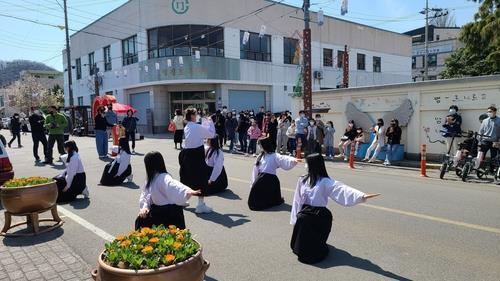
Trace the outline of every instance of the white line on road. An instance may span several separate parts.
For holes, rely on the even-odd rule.
[[[99,228],[86,220],[65,208],[61,206],[57,206],[58,210],[67,217],[71,219],[80,225],[89,230],[98,236],[105,240],[110,241],[112,241],[116,238],[100,228]]]

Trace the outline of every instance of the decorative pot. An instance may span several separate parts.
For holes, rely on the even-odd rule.
[[[7,187],[0,187],[0,199],[3,206],[7,211],[13,214],[18,214],[31,213],[51,208],[56,202],[58,194],[58,190],[55,181],[49,183],[24,187],[9,188]]]
[[[103,261],[104,250],[101,254],[98,260],[98,269],[93,270],[91,274],[94,280],[99,281],[158,281],[162,280],[175,281],[203,281],[205,277],[205,273],[211,264],[203,259],[201,246],[199,251],[189,259],[182,262],[165,267],[161,267],[157,269],[134,270],[132,269],[122,269],[110,266]]]

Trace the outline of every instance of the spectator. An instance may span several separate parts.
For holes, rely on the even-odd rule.
[[[362,161],[368,161],[369,163],[373,163],[377,158],[378,154],[381,150],[385,144],[385,136],[384,123],[383,119],[378,119],[376,125],[373,129],[375,136],[371,144],[366,153],[365,157]],[[371,152],[374,151],[374,155],[370,158]]]
[[[64,145],[64,131],[67,125],[67,121],[65,116],[58,112],[57,107],[53,106],[49,106],[49,114],[45,120],[45,126],[48,130],[49,135],[48,142],[48,147],[47,158],[44,164],[52,164],[53,160],[53,148],[55,143],[57,142],[57,146],[59,154],[61,155],[65,154]]]
[[[390,125],[389,129],[388,127],[386,132],[387,140],[387,147],[386,158],[384,164],[385,166],[389,166],[392,163],[394,155],[397,151],[400,144],[400,143],[402,132],[401,128],[399,126],[399,121],[396,119],[392,119]]]
[[[267,124],[267,132],[270,139],[273,144],[274,148],[274,152],[276,150],[277,142],[277,132],[278,122],[274,114],[270,113],[268,113],[267,115],[267,119],[270,121]]]
[[[217,109],[216,113],[212,118],[215,125],[214,124],[217,136],[218,134],[219,140],[219,146],[222,148],[224,144],[225,126],[225,118],[221,111]]]
[[[139,119],[132,114],[134,114],[132,110],[130,108],[127,112],[127,116],[123,119],[122,125],[125,129],[125,137],[128,141],[132,140],[132,154],[136,153],[135,152],[135,136],[137,128],[137,123]],[[182,112],[181,115],[182,117]]]
[[[109,136],[112,136],[112,130],[114,125],[118,124],[118,119],[117,114],[113,111],[113,107],[112,103],[109,103],[107,106],[107,113],[106,111],[105,116],[107,123],[107,135],[109,140]]]
[[[237,131],[238,131],[239,140],[240,146],[240,151],[244,153],[248,152],[247,151],[248,143],[248,137],[247,133],[248,129],[250,126],[250,121],[248,118],[247,113],[243,112],[240,113],[240,114]]]
[[[278,121],[277,142],[277,152],[284,154],[287,152],[287,144],[288,140],[287,133],[288,127],[290,126],[290,122],[288,118],[287,117],[285,112],[283,112],[280,116],[279,120]]]
[[[64,130],[64,140],[65,142],[69,140],[69,137],[71,133],[72,135],[73,127],[73,123],[70,114],[70,112],[66,111],[62,114],[65,116],[67,123],[67,125]]]
[[[41,143],[43,147],[44,156],[46,161],[48,158],[48,145],[45,133],[44,122],[45,124],[45,119],[40,111],[41,110],[34,110],[32,114],[31,114],[29,118],[29,122],[31,127],[33,144],[33,155],[36,162],[40,162],[40,158],[38,155],[38,151],[39,143]]]
[[[324,133],[325,125],[321,119],[321,115],[316,113],[315,118],[317,129],[316,136],[317,134],[317,145],[315,151],[320,154],[322,153],[322,146],[323,146],[325,131]]]
[[[227,119],[225,123],[225,130],[227,138],[228,139],[230,143],[229,150],[231,153],[235,153],[234,147],[235,145],[236,131],[238,126],[238,122],[231,112],[230,112],[228,113],[227,114]]]
[[[104,107],[100,107],[95,118],[95,124],[94,131],[95,129],[96,147],[97,151],[100,159],[107,158],[108,156],[108,136],[106,130],[108,126],[113,124],[108,123],[105,117],[105,111]]]
[[[318,144],[317,141],[317,127],[316,122],[312,117],[309,121],[309,125],[307,128],[308,133],[307,138],[307,145],[306,156],[310,154],[316,153],[315,152]]]
[[[261,106],[260,108],[260,112],[255,116],[258,126],[261,131],[264,131],[263,124],[264,119],[266,114],[265,115],[265,110],[264,106]]]
[[[28,124],[28,120],[27,122],[26,118],[22,118],[20,119],[21,121],[21,128],[23,135],[27,135],[27,134],[29,131]]]
[[[494,142],[499,142],[500,138],[500,119],[497,115],[497,108],[493,106],[490,106],[487,112],[488,118],[484,119],[481,124],[479,131],[479,134],[486,136],[481,138],[481,148],[476,159],[475,168],[478,169],[481,163],[489,150],[490,152],[491,159],[495,159],[498,153],[498,148],[492,146]],[[495,167],[495,161],[490,161],[490,170],[493,174]]]
[[[250,127],[247,132],[248,135],[250,139],[249,147],[248,150],[248,154],[253,154],[254,157],[256,157],[256,151],[257,141],[260,137],[261,136],[261,132],[257,125],[257,121],[253,120]]]
[[[352,141],[355,139],[356,135],[356,129],[354,120],[348,121],[348,125],[343,136],[342,135],[341,140],[339,144],[339,155],[336,157],[342,158],[346,161],[347,161],[346,152],[348,146],[351,145]]]
[[[293,120],[292,119],[291,124],[287,130],[288,146],[288,151],[290,156],[294,156],[295,155],[296,147],[296,131],[295,120]]]
[[[23,147],[21,144],[21,122],[19,113],[15,113],[11,118],[10,126],[10,130],[12,135],[13,136],[11,140],[9,141],[8,146],[10,148],[13,142],[17,139],[18,146],[19,148]]]
[[[356,135],[354,139],[355,147],[355,154],[354,152],[355,158],[358,153],[359,150],[358,149],[359,145],[362,144],[366,143],[366,138],[362,128],[360,127],[359,126],[356,130]]]
[[[172,120],[176,128],[174,135],[174,141],[175,149],[178,149],[177,144],[181,145],[180,146],[180,149],[183,149],[182,144],[184,132],[184,127],[185,121],[181,109],[176,109],[174,118]]]
[[[456,137],[452,142],[453,137],[461,133],[462,117],[458,113],[458,106],[452,105],[449,109],[449,113],[446,117],[446,121],[443,125],[443,135],[446,139],[447,149],[447,153],[450,152],[450,155],[454,155],[456,153],[459,141]]]
[[[296,129],[296,136],[297,142],[299,138],[300,139],[302,144],[302,148],[306,147],[307,143],[307,132],[308,134],[307,128],[309,120],[307,119],[305,115],[305,111],[301,110],[299,113],[299,118],[295,119]]]
[[[329,159],[333,159],[334,153],[334,146],[333,148],[334,142],[334,137],[335,129],[332,121],[328,121],[325,127],[324,132],[325,133],[324,140],[324,145],[326,149],[326,157]]]

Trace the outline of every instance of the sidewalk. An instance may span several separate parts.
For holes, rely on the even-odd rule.
[[[85,262],[63,241],[62,236],[64,232],[64,227],[37,236],[29,237],[1,237],[2,241],[0,245],[0,281],[9,280],[69,280],[73,281],[88,280],[93,280],[90,276],[90,266]],[[3,208],[0,207],[0,226],[3,226],[4,222]],[[21,229],[26,226],[22,226],[15,229],[16,230]]]

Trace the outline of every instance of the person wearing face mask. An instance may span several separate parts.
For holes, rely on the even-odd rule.
[[[238,126],[238,122],[234,115],[230,112],[228,113],[227,114],[227,118],[225,124],[225,130],[227,138],[227,139],[230,143],[229,148],[229,152],[231,153],[235,153],[234,146],[235,148],[236,131]]]
[[[295,119],[296,129],[296,135],[297,143],[299,139],[301,140],[302,148],[306,147],[307,145],[307,132],[308,134],[307,128],[309,124],[309,120],[308,119],[305,115],[305,111],[301,110],[299,113],[299,118]]]
[[[239,120],[238,121],[238,125],[237,129],[240,147],[240,152],[246,153],[247,152],[248,142],[247,132],[250,125],[250,121],[245,112],[240,112]]]
[[[53,158],[53,148],[55,143],[57,142],[57,147],[60,155],[65,155],[64,146],[64,131],[67,125],[67,120],[65,116],[58,112],[57,107],[51,106],[49,109],[49,115],[45,119],[45,126],[48,130],[49,135],[48,139],[47,158],[44,164],[52,164]]]
[[[376,126],[372,129],[375,134],[375,138],[374,138],[372,143],[368,149],[364,158],[363,161],[367,161],[370,163],[374,163],[377,158],[378,153],[379,153],[384,146],[385,144],[385,136],[384,123],[383,119],[378,119],[377,122]],[[374,152],[373,157],[369,158],[372,152],[373,150]]]
[[[400,144],[402,132],[401,128],[399,126],[399,121],[396,119],[392,119],[390,125],[389,129],[388,127],[386,132],[387,140],[387,149],[386,158],[384,163],[385,167],[391,165],[391,161],[393,161],[393,156],[396,152]]]
[[[318,144],[318,140],[317,131],[318,133],[316,122],[313,118],[309,120],[309,125],[307,129],[308,133],[307,138],[307,145],[306,156],[310,154],[315,153]]]
[[[481,124],[479,131],[478,133],[487,137],[482,137],[480,142],[481,144],[480,151],[477,156],[475,165],[475,169],[478,169],[483,159],[486,155],[489,150],[490,152],[491,159],[495,159],[498,153],[498,148],[493,147],[493,142],[500,142],[500,119],[497,115],[497,108],[493,106],[490,106],[487,112],[488,118],[484,119]],[[490,171],[493,172],[495,167],[494,166],[494,161],[490,161]]]
[[[362,128],[360,127],[359,126],[356,130],[356,137],[354,138],[355,148],[355,157],[356,157],[358,150],[359,152],[358,148],[360,144],[364,144],[366,142],[365,135]]]
[[[108,158],[108,137],[106,129],[112,124],[108,123],[105,117],[105,110],[102,106],[98,108],[97,114],[94,119],[95,125],[94,127],[96,143],[96,148],[100,159]]]
[[[314,151],[321,154],[322,152],[322,148],[324,140],[325,132],[324,133],[325,127],[325,125],[321,119],[321,115],[320,114],[316,114],[315,116],[316,126],[317,134],[316,132],[317,138],[317,145]]]
[[[33,155],[36,162],[40,162],[40,158],[38,155],[38,151],[39,143],[42,143],[45,160],[48,159],[47,152],[47,146],[48,146],[44,127],[45,119],[39,109],[33,111],[33,112],[29,117],[29,121],[31,128],[33,144]]]
[[[326,157],[329,159],[333,159],[334,153],[334,146],[333,148],[334,142],[334,137],[335,129],[332,121],[328,121],[326,124],[324,131],[325,132],[324,141],[324,145],[326,149]]]
[[[265,115],[265,110],[264,106],[261,106],[260,109],[259,113],[257,113],[255,117],[257,122],[257,124],[260,130],[263,131],[264,131],[263,124],[264,119],[266,114]]]
[[[278,121],[277,144],[277,152],[284,154],[287,152],[287,141],[288,143],[287,131],[290,124],[289,120],[286,117],[286,113],[283,112],[280,116],[279,120]]]
[[[339,144],[339,155],[337,155],[337,157],[342,158],[346,161],[347,161],[346,152],[347,148],[352,142],[355,139],[356,135],[356,128],[354,120],[348,121],[348,125],[343,136],[341,137],[341,141]]]
[[[217,110],[215,115],[212,116],[212,120],[215,125],[216,134],[218,135],[219,139],[219,146],[222,148],[224,144],[225,128],[225,123],[226,121],[225,114],[222,114],[221,110]]]
[[[15,113],[11,118],[10,126],[10,130],[12,135],[13,136],[11,140],[9,141],[8,146],[10,148],[12,143],[17,139],[18,147],[20,148],[22,147],[21,142],[21,136],[20,134],[21,130],[21,126],[20,115],[17,113]]]
[[[456,135],[461,133],[462,117],[458,113],[458,106],[454,105],[449,107],[449,113],[446,117],[445,122],[442,126],[443,128],[442,135],[446,138],[447,152],[450,151],[450,155],[454,155],[457,150],[458,146],[459,140]],[[455,135],[455,138],[452,144],[452,140]],[[449,150],[451,145],[451,151]]]

